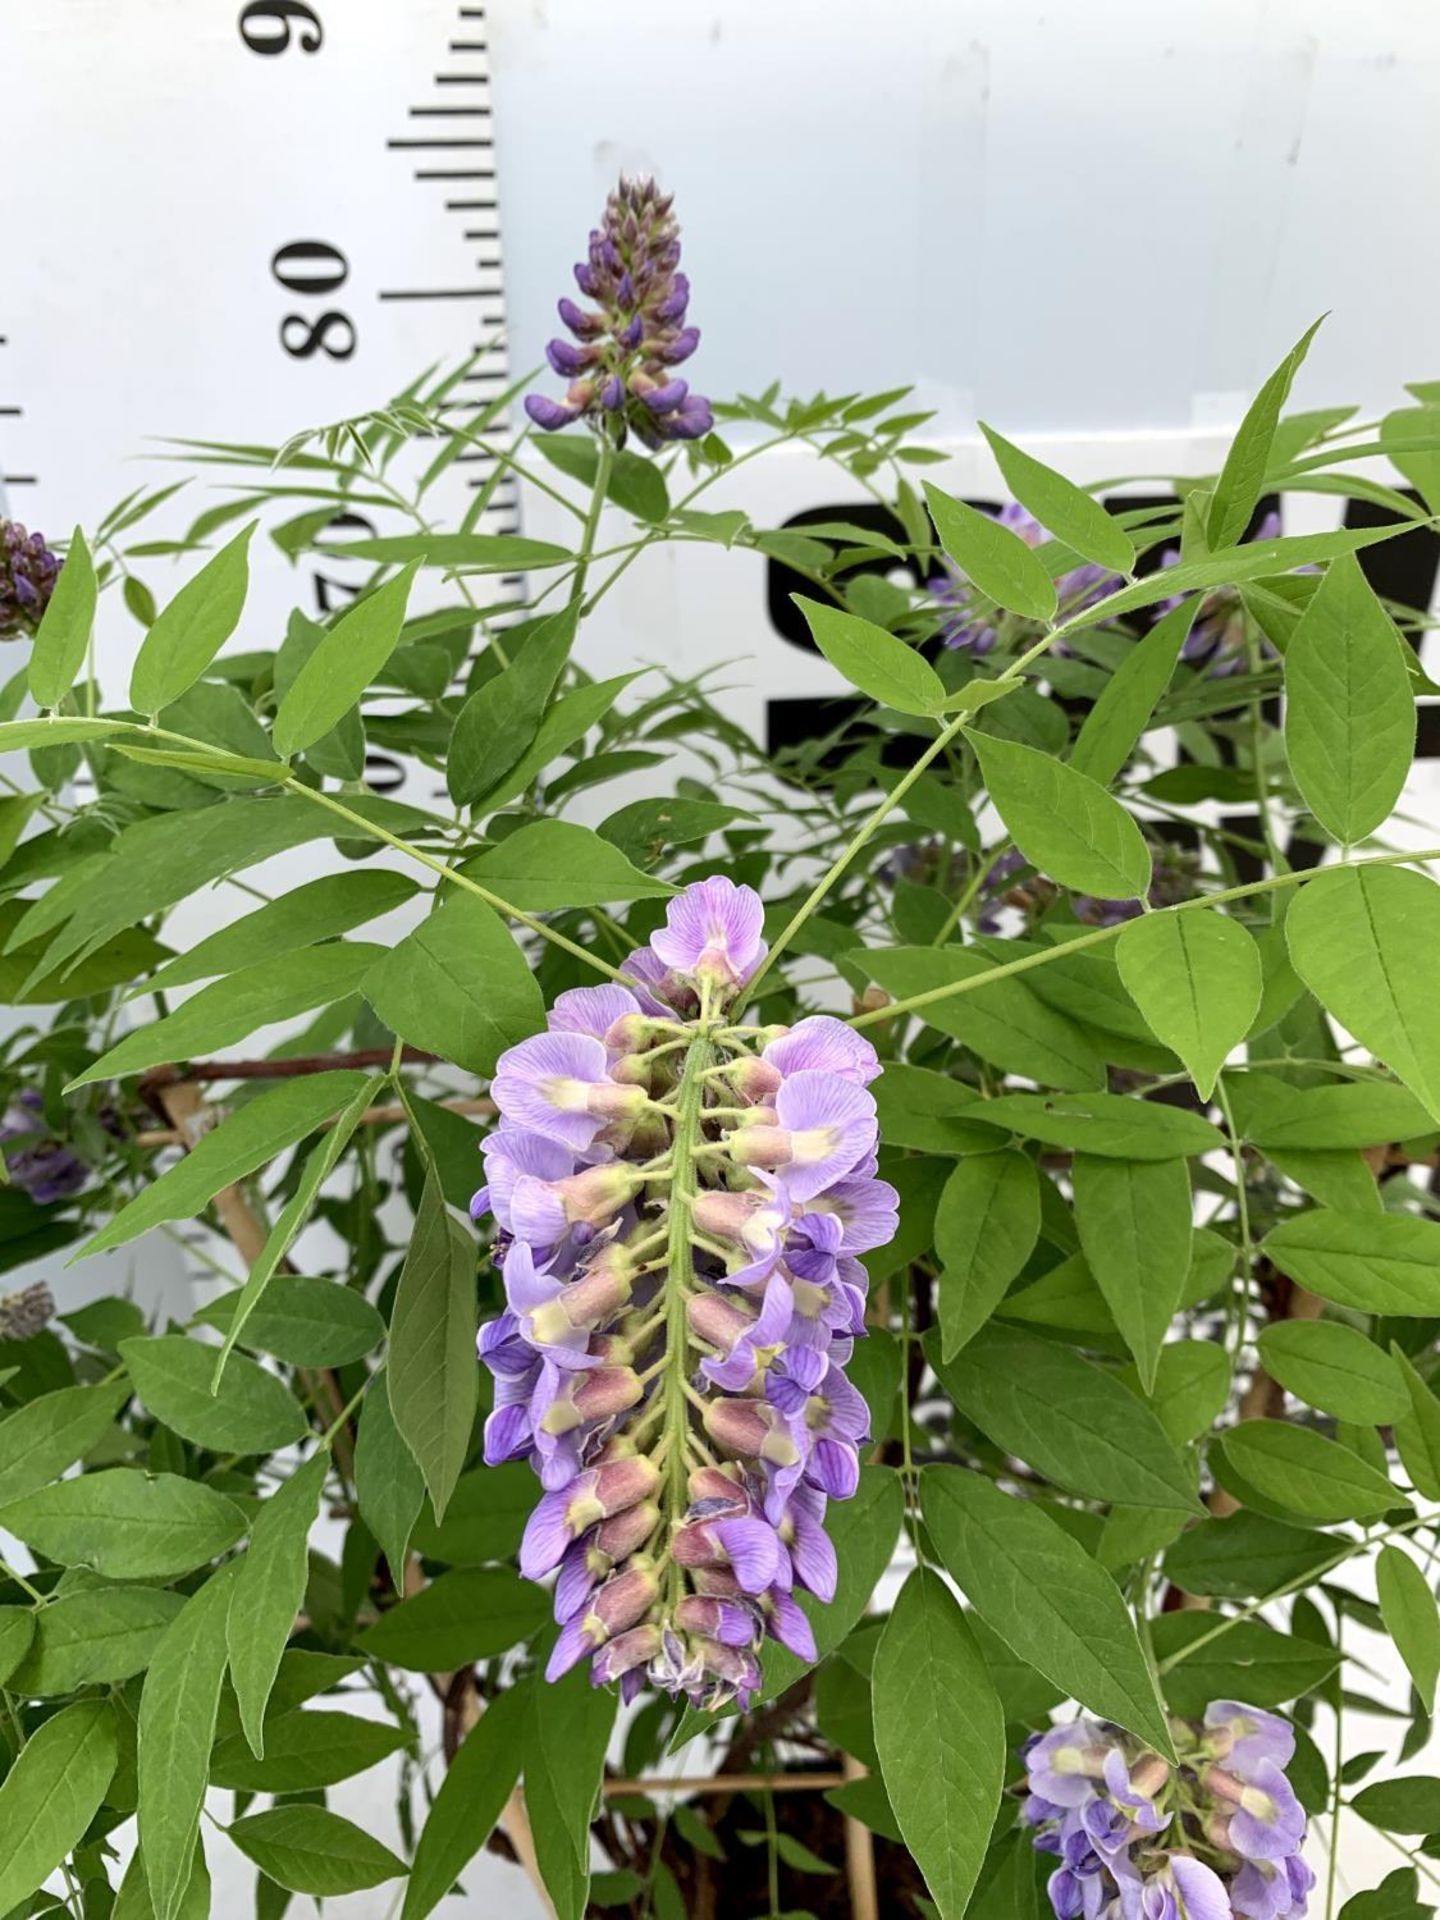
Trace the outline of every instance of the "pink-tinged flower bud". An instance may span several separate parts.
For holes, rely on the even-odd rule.
[[[610,1418],[636,1404],[642,1396],[643,1389],[635,1370],[630,1367],[600,1367],[582,1375],[574,1393],[574,1404],[582,1420],[586,1422]]]
[[[763,1059],[747,1056],[736,1062],[727,1077],[740,1099],[758,1106],[768,1106],[781,1085],[782,1077],[779,1069]]]
[[[633,1286],[633,1261],[617,1248],[618,1259],[601,1259],[579,1279],[566,1286],[553,1300],[534,1309],[530,1316],[530,1337],[540,1346],[562,1344],[574,1331],[593,1329],[610,1318],[629,1301]]]
[[[729,1647],[748,1647],[753,1643],[757,1622],[753,1606],[740,1601],[691,1594],[681,1601],[675,1611],[675,1622],[683,1629]]]
[[[773,1197],[768,1191],[734,1192],[711,1190],[698,1194],[692,1209],[692,1216],[697,1227],[709,1236],[739,1244],[743,1243],[746,1231],[757,1215],[773,1205]]]
[[[614,1575],[599,1590],[591,1603],[590,1614],[603,1630],[603,1638],[608,1639],[638,1623],[660,1595],[660,1581],[654,1569],[633,1564],[625,1571]]]
[[[697,1593],[722,1598],[739,1598],[745,1591],[733,1569],[719,1566],[695,1566],[689,1570],[691,1580]]]
[[[595,1517],[607,1521],[640,1502],[649,1500],[659,1487],[661,1478],[659,1470],[648,1456],[633,1453],[629,1458],[618,1458],[606,1461],[595,1470],[594,1499],[598,1510]]]
[[[785,1467],[796,1465],[801,1456],[780,1412],[765,1401],[720,1398],[708,1401],[704,1416],[704,1424],[709,1437],[732,1455],[752,1457],[772,1466]]]
[[[633,1168],[618,1162],[591,1167],[553,1183],[568,1222],[599,1227],[607,1224],[633,1196],[642,1181]]]
[[[695,1333],[720,1353],[728,1356],[737,1341],[752,1325],[758,1310],[752,1306],[748,1312],[740,1303],[741,1296],[724,1296],[713,1289],[692,1296],[686,1305],[688,1322]]]
[[[618,1513],[612,1518],[601,1523],[594,1535],[594,1548],[614,1565],[624,1561],[644,1546],[661,1521],[661,1510],[653,1500],[644,1500]]]
[[[606,1684],[621,1678],[637,1667],[646,1665],[658,1655],[661,1649],[662,1631],[658,1624],[647,1623],[632,1628],[609,1641],[596,1655],[592,1665],[592,1678],[599,1684]]]
[[[762,1671],[756,1655],[747,1649],[733,1648],[708,1639],[696,1641],[693,1649],[705,1670],[714,1675],[733,1691],[743,1710],[747,1707],[751,1696],[758,1691],[762,1683]]]

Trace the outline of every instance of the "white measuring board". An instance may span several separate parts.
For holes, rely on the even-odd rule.
[[[7,512],[57,538],[96,519],[133,487],[171,477],[154,459],[162,436],[279,442],[298,430],[379,406],[429,365],[451,366],[485,345],[461,392],[488,400],[506,386],[505,311],[486,8],[441,0],[209,0],[141,7],[72,0],[6,21],[7,82],[42,109],[26,117],[24,172],[50,211],[0,282],[0,461]],[[295,575],[274,551],[257,558],[247,640],[273,640],[258,625],[295,605],[322,615],[345,597],[345,568],[310,560]],[[122,693],[139,629],[108,608],[100,655],[107,694]],[[470,449],[437,487],[437,512],[456,522],[487,473],[486,457]],[[206,488],[240,478],[211,470],[153,525],[169,533],[218,496]],[[500,482],[481,530],[515,531],[519,517],[513,482]],[[163,597],[184,577],[156,563],[150,581]]]

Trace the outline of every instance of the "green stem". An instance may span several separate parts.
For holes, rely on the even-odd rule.
[[[732,1017],[738,1017],[778,958],[783,953],[854,859],[931,763],[965,727],[972,716],[965,712],[944,728],[870,815],[793,915],[776,940],[732,1010]]]
[[[1216,1081],[1215,1093],[1223,1118],[1236,1182],[1237,1214],[1240,1239],[1233,1297],[1234,1311],[1231,1351],[1232,1365],[1237,1359],[1244,1340],[1251,1278],[1254,1264],[1254,1248],[1249,1211],[1247,1175],[1242,1146],[1222,1074]]]
[[[856,1029],[893,1019],[963,993],[971,992],[1005,978],[1024,973],[1115,938],[1129,922],[1115,926],[1099,928],[1050,948],[997,966],[982,973],[902,999],[850,1019],[849,1024]],[[1155,910],[1155,917],[1208,908],[1294,886],[1337,870],[1334,866],[1276,875]],[[1370,857],[1346,864],[1352,869],[1440,860],[1440,846]]]
[[[1337,1681],[1334,1702],[1335,1728],[1331,1787],[1329,1844],[1325,1920],[1334,1920],[1336,1899],[1339,1850],[1339,1826],[1344,1757],[1343,1742],[1343,1692]],[[1344,1617],[1336,1610],[1336,1650],[1340,1652]]]
[[[333,797],[306,786],[292,776],[282,782],[287,790],[338,815],[368,837],[381,841],[426,867],[440,878],[476,896],[504,916],[513,920],[612,979],[623,982],[626,976],[574,941],[514,906],[469,877],[369,820]]]
[[[666,1478],[666,1505],[670,1534],[682,1523],[689,1500],[686,1440],[690,1417],[687,1392],[688,1304],[693,1268],[691,1200],[695,1189],[694,1163],[696,1146],[700,1136],[706,1069],[712,1064],[714,1048],[709,1028],[702,1028],[689,1045],[676,1095],[670,1182],[665,1296],[667,1373],[665,1381],[662,1438]],[[679,1602],[681,1574],[678,1564],[672,1562],[669,1575],[671,1609]]]
[[[569,604],[578,611],[582,606],[585,584],[594,550],[601,516],[605,502],[614,453],[614,448],[608,436],[602,433],[598,442],[598,459],[590,504],[584,521],[570,593]]]

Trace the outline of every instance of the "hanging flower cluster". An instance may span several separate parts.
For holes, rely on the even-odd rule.
[[[587,309],[564,297],[558,304],[560,318],[579,344],[558,338],[549,343],[546,355],[553,370],[572,381],[562,401],[533,393],[524,401],[528,416],[542,429],[553,432],[587,416],[620,443],[631,429],[648,445],[702,438],[713,426],[711,407],[672,371],[691,356],[700,341],[699,329],[685,324],[690,284],[678,267],[682,249],[670,196],[662,194],[653,180],[623,178],[608,198],[601,226],[590,233],[587,258],[574,268],[578,289],[596,305]]]
[[[833,1597],[837,1559],[822,1525],[828,1500],[854,1493],[869,1412],[843,1370],[864,1327],[865,1271],[857,1256],[887,1243],[897,1227],[896,1192],[875,1176],[877,1054],[838,1019],[815,1015],[790,1028],[727,1025],[727,1011],[763,960],[762,903],[753,891],[717,877],[689,886],[668,905],[667,923],[622,969],[633,984],[576,989],[558,996],[547,1029],[502,1055],[491,1088],[502,1119],[483,1145],[488,1180],[471,1213],[494,1214],[507,1306],[480,1334],[479,1350],[497,1385],[484,1443],[487,1462],[530,1458],[545,1488],[521,1544],[521,1571],[538,1581],[559,1570],[553,1597],[561,1632],[547,1671],[553,1679],[588,1655],[595,1684],[619,1680],[627,1698],[649,1681],[704,1708],[750,1698],[760,1683],[759,1646],[767,1633],[803,1658],[815,1658],[813,1634],[795,1592]]]
[[[992,651],[999,638],[993,609],[983,600],[977,605],[976,593],[965,573],[947,563],[945,569],[925,584],[941,612],[940,635],[945,647],[966,650],[980,658]],[[1086,562],[1056,578],[1055,584],[1060,617],[1068,617],[1094,604],[1123,584],[1119,577],[1102,566]],[[994,517],[1034,549],[1051,537],[1041,523],[1017,502],[1008,502]]]
[[[35,631],[54,591],[61,564],[57,555],[49,549],[40,533],[29,533],[21,523],[0,518],[0,641],[12,640]]]
[[[1115,1727],[1083,1719],[1034,1737],[1026,1749],[1027,1791],[1020,1818],[1035,1829],[1035,1847],[1061,1858],[1047,1885],[1057,1920],[1092,1920],[1117,1901],[1124,1920],[1292,1920],[1301,1920],[1315,1876],[1302,1857],[1307,1818],[1285,1774],[1295,1746],[1292,1728],[1273,1714],[1231,1700],[1207,1706],[1202,1724],[1172,1720],[1180,1764],[1176,1769]]]

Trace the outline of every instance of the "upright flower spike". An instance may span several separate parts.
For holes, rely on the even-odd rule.
[[[1026,1748],[1027,1788],[1019,1818],[1034,1830],[1034,1847],[1060,1857],[1047,1885],[1056,1920],[1088,1920],[1117,1906],[1123,1920],[1301,1920],[1315,1876],[1302,1858],[1307,1819],[1283,1770],[1295,1753],[1293,1731],[1275,1715],[1230,1700],[1209,1705],[1202,1724],[1171,1720],[1180,1766],[1174,1768],[1116,1727],[1083,1719],[1034,1737]]]
[[[866,1274],[858,1255],[885,1244],[897,1227],[896,1192],[875,1176],[877,1056],[868,1042],[828,1015],[765,1029],[727,1024],[726,1011],[763,961],[762,905],[753,891],[719,876],[689,887],[669,904],[666,924],[623,968],[636,987],[585,987],[559,996],[544,1033],[506,1052],[492,1082],[501,1121],[483,1145],[488,1179],[471,1212],[494,1215],[507,1307],[479,1336],[480,1356],[495,1377],[495,1408],[486,1426],[486,1460],[530,1459],[545,1489],[526,1529],[519,1564],[530,1579],[551,1577],[560,1632],[547,1672],[553,1679],[587,1656],[595,1684],[618,1680],[628,1698],[646,1681],[707,1708],[751,1697],[760,1683],[759,1647],[767,1634],[804,1658],[814,1658],[813,1634],[796,1592],[832,1598],[838,1569],[823,1523],[828,1500],[854,1493],[869,1413],[843,1370],[864,1327]]]
[[[532,393],[524,401],[528,416],[542,430],[555,431],[585,417],[620,445],[631,430],[648,446],[703,437],[714,425],[710,404],[673,373],[698,347],[700,330],[685,323],[690,283],[678,269],[681,247],[670,196],[661,194],[653,180],[623,178],[609,196],[600,226],[590,233],[586,259],[574,268],[578,288],[594,305],[586,308],[565,297],[558,304],[559,316],[578,344],[555,338],[546,349],[550,367],[571,382],[562,400]]]

